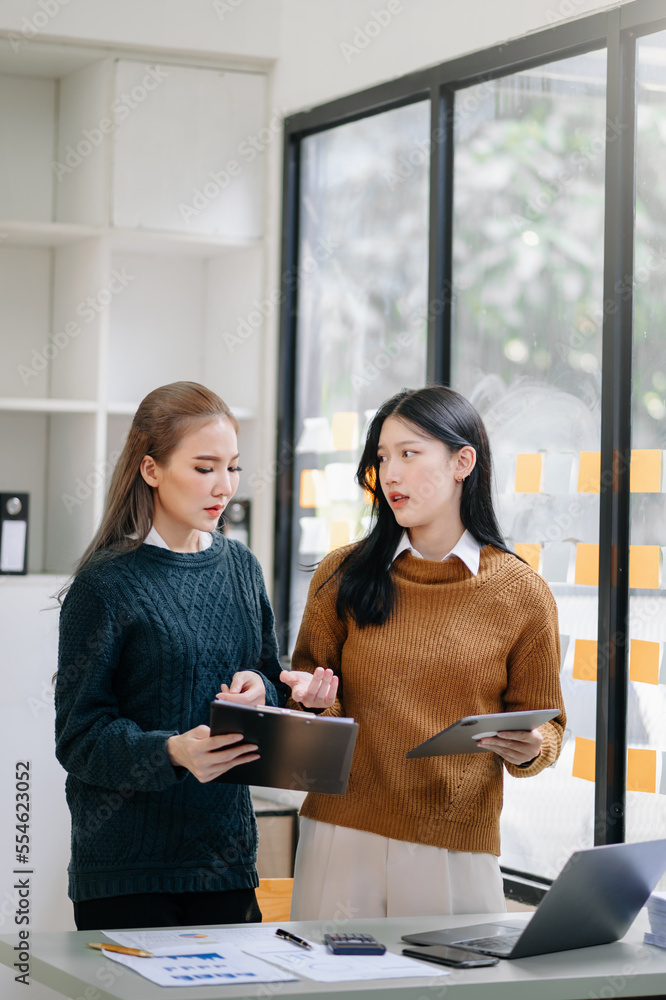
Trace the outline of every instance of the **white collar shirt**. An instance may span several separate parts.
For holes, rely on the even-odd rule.
[[[480,561],[481,543],[466,529],[463,534],[451,551],[441,560],[444,561],[456,556],[465,564],[473,576],[478,575]],[[390,564],[404,551],[408,551],[413,557],[423,559],[424,557],[411,545],[407,531],[404,531]]]
[[[165,549],[170,550],[170,547],[152,525],[149,532],[144,540],[144,544],[148,544]],[[212,545],[213,536],[211,532],[199,531],[199,551],[203,551]]]

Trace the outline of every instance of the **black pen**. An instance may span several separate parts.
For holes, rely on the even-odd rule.
[[[308,949],[312,948],[311,944],[303,939],[283,929],[279,928],[275,932],[277,936],[294,944],[300,947]]]

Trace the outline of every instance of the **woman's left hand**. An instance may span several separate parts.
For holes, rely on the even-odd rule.
[[[247,670],[238,672],[233,676],[230,685],[222,684],[220,692],[216,695],[216,699],[249,705],[266,705],[266,692],[262,678],[254,671]]]
[[[479,741],[479,745],[492,750],[509,763],[516,765],[524,764],[539,756],[543,739],[542,734],[536,729],[531,731],[513,731],[499,732],[496,737],[487,737]]]

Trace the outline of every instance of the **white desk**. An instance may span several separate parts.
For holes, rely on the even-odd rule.
[[[326,1000],[378,1000],[388,995],[396,1000],[590,1000],[601,998],[666,996],[666,951],[641,944],[645,922],[640,917],[623,940],[609,945],[511,961],[501,960],[497,966],[472,970],[451,970],[451,975],[437,979],[428,976],[428,965],[424,963],[424,978],[409,980],[388,980],[365,983],[320,984],[307,981],[231,987],[161,988],[85,946],[85,940],[100,940],[95,932],[47,932],[31,934],[31,980],[45,984],[72,1000],[223,1000],[240,997],[276,997],[287,1000],[326,996]],[[358,930],[373,934],[391,950],[400,953],[402,934],[496,919],[488,914],[449,917],[393,918],[382,920],[353,920],[337,925],[337,931]],[[282,925],[300,935],[321,941],[323,927],[332,931],[331,922],[297,922]],[[0,936],[0,963],[10,966],[14,963],[16,936]]]

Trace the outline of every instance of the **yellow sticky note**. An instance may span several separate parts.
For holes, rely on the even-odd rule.
[[[349,520],[331,520],[330,525],[329,551],[348,544],[351,542],[351,528]]]
[[[597,677],[597,641],[593,640],[589,640],[575,639],[574,658],[572,678],[588,681],[596,681]]]
[[[541,548],[541,544],[515,543],[514,548],[515,554],[524,560],[535,572],[539,572]]]
[[[312,508],[320,506],[326,506],[328,502],[326,486],[326,478],[323,470],[311,469],[301,471],[299,505],[303,508]]]
[[[576,736],[575,743],[573,767],[572,772],[573,776],[594,782],[595,778],[596,760],[596,741]]]
[[[600,452],[580,452],[579,467],[577,490],[583,493],[600,493]]]
[[[577,543],[576,550],[575,578],[574,583],[579,584],[597,586],[599,573],[599,548],[598,544]]]
[[[629,588],[658,589],[659,585],[660,546],[654,545],[642,546],[638,545],[631,545],[629,563]]]
[[[661,493],[662,465],[662,451],[654,449],[631,450],[630,481],[630,492]]]
[[[354,450],[358,445],[358,414],[355,412],[334,412],[331,423],[333,447],[336,450]]]
[[[543,456],[540,452],[533,454],[518,454],[516,458],[515,493],[540,493],[542,473]]]
[[[652,684],[659,684],[660,643],[655,642],[632,639],[630,643],[630,680]]]
[[[656,792],[656,761],[657,755],[655,750],[629,748],[627,760],[627,779],[626,786],[628,791],[638,791],[652,793]]]

